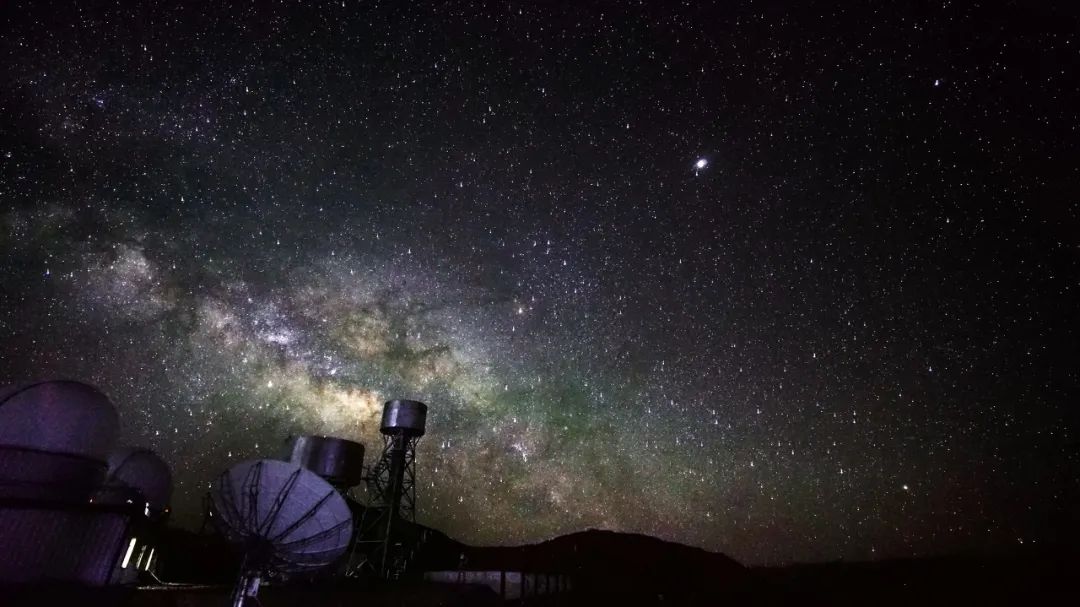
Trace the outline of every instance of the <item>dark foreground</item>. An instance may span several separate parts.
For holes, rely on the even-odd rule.
[[[428,570],[452,570],[450,560],[461,570],[460,580],[468,579],[467,571],[553,571],[573,578],[573,590],[507,601],[496,589],[484,585],[416,580],[394,584],[332,579],[301,585],[263,587],[254,605],[315,607],[347,605],[381,606],[588,605],[866,605],[884,606],[963,605],[1080,605],[1075,579],[1080,563],[1075,548],[1066,546],[992,557],[954,557],[854,563],[842,562],[769,568],[748,568],[723,555],[643,536],[590,530],[535,545],[512,548],[478,548],[465,546],[448,539],[430,544]],[[165,579],[183,583],[123,588],[91,589],[51,586],[4,593],[1,605],[121,605],[135,607],[192,607],[229,605],[231,568],[218,549],[208,544],[204,553],[188,547],[188,561],[178,560]]]

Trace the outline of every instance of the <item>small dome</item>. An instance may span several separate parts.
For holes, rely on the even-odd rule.
[[[9,387],[0,391],[0,447],[12,447],[54,453],[70,454],[104,461],[114,446],[118,433],[118,414],[108,398],[94,387],[77,381],[51,380]]]
[[[170,467],[156,454],[148,449],[138,448],[123,448],[109,455],[106,485],[130,487],[140,492],[153,509],[160,511],[168,507],[173,489]]]

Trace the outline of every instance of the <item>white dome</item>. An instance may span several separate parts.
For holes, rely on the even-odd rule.
[[[45,452],[70,454],[104,461],[114,446],[118,433],[118,415],[110,400],[94,387],[77,381],[51,380],[8,387],[0,391],[0,448],[11,447]]]
[[[172,476],[168,465],[156,454],[150,450],[139,448],[123,448],[110,455],[108,459],[108,469],[107,484],[128,487],[138,490],[154,510],[164,510],[169,504],[172,492]]]

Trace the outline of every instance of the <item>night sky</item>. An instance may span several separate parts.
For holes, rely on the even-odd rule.
[[[192,4],[180,9],[157,4],[3,2],[0,30],[0,383],[56,376],[88,380],[110,395],[121,412],[124,442],[157,450],[177,476],[174,522],[195,527],[209,482],[244,457],[279,456],[290,433],[322,433],[362,440],[374,459],[382,401],[412,397],[430,404],[429,431],[419,448],[419,519],[469,543],[516,544],[592,527],[649,533],[759,563],[1006,551],[1075,534],[1080,461],[1075,410],[1080,392],[1080,181],[1076,150],[1080,132],[1080,29],[1067,4],[973,8],[966,2],[846,9],[833,2],[780,5],[720,3],[345,2]]]

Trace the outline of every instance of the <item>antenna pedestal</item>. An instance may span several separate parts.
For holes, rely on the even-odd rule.
[[[302,575],[317,571],[331,564],[347,551],[354,521],[345,500],[335,488],[314,473],[298,464],[274,460],[256,460],[235,465],[220,476],[210,494],[210,516],[226,540],[234,544],[244,555],[239,579],[233,593],[232,604],[238,607],[257,592],[262,576],[271,574]]]
[[[261,583],[261,577],[257,573],[245,572],[241,575],[233,591],[232,602],[232,607],[243,607],[248,599],[255,599]]]

